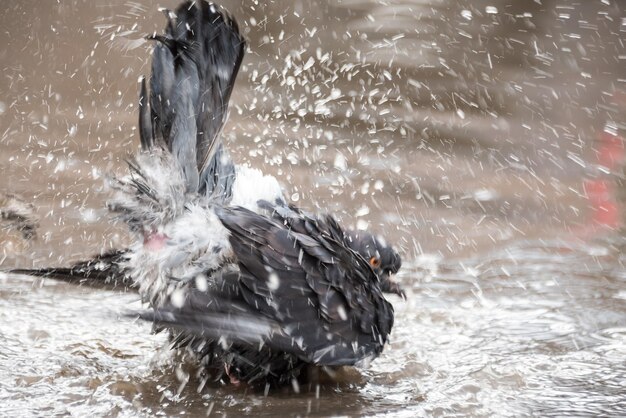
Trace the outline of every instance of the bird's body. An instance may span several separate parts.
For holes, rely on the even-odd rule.
[[[96,275],[110,279],[109,272],[122,275],[113,282],[130,279],[150,307],[139,316],[171,331],[173,347],[189,349],[201,359],[203,365],[231,382],[283,384],[296,380],[305,366],[339,366],[365,363],[381,354],[393,325],[393,309],[383,292],[404,293],[389,277],[401,267],[400,256],[390,247],[366,232],[344,231],[332,216],[314,217],[286,204],[278,180],[257,170],[233,164],[223,146],[219,135],[226,118],[228,101],[246,46],[233,19],[218,7],[203,1],[182,3],[174,13],[167,11],[166,34],[150,36],[155,42],[149,92],[144,80],[141,85],[139,127],[142,150],[130,164],[130,175],[112,180],[113,195],[108,209],[129,226],[137,240],[126,250],[107,258],[106,269]],[[43,269],[37,273],[61,276],[71,274],[94,275],[95,263],[82,263],[78,269]]]
[[[297,378],[302,368],[310,364],[321,366],[339,366],[365,363],[379,355],[388,339],[393,323],[393,308],[383,295],[380,281],[367,261],[346,244],[347,236],[332,217],[316,218],[292,211],[283,205],[280,210],[291,211],[294,221],[308,225],[308,234],[294,231],[290,222],[281,222],[282,216],[271,217],[260,215],[241,207],[217,209],[217,216],[228,231],[231,247],[236,260],[234,265],[213,274],[206,285],[193,281],[180,291],[171,293],[165,301],[154,309],[143,313],[142,317],[174,330],[175,340],[179,346],[187,344],[213,369],[219,369],[219,364],[224,364],[230,378],[238,381],[285,384]]]

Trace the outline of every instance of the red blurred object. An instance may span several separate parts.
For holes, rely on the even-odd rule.
[[[591,219],[594,226],[605,226],[611,228],[615,228],[619,226],[621,222],[621,208],[615,197],[616,193],[616,187],[612,179],[603,177],[587,180],[583,185],[591,207]],[[625,155],[624,140],[621,136],[604,131],[598,134],[598,142],[599,148],[597,152],[597,163],[611,170],[617,169],[624,161]]]
[[[590,203],[591,209],[591,219],[593,224],[606,226],[612,228],[618,227],[620,223],[621,212],[620,207],[614,198],[615,192],[613,182],[602,179],[586,180],[584,187]]]
[[[612,134],[607,132],[603,132],[599,135],[598,142],[600,143],[600,147],[598,151],[598,163],[610,169],[612,169],[623,161],[625,152],[624,147],[624,141],[621,136]]]

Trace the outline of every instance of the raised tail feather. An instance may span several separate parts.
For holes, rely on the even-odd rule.
[[[168,21],[164,35],[153,35],[148,38],[157,41],[153,53],[152,70],[149,95],[144,80],[141,87],[139,124],[142,147],[147,150],[157,145],[165,147],[177,158],[184,173],[187,191],[208,195],[216,195],[228,200],[234,176],[234,167],[221,142],[220,134],[228,113],[228,102],[245,52],[245,42],[238,29],[236,22],[217,6],[202,1],[182,3],[174,13],[165,10]]]
[[[97,256],[90,260],[76,263],[70,267],[47,268],[33,269],[18,269],[10,270],[8,273],[29,275],[38,277],[51,278],[74,284],[83,285],[96,288],[127,291],[133,287],[133,282],[128,271],[124,265],[128,251],[126,250],[114,250]]]

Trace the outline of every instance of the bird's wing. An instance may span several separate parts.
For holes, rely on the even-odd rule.
[[[226,208],[218,211],[219,218],[231,234],[230,241],[241,271],[239,285],[243,299],[260,314],[278,323],[284,334],[290,337],[300,349],[299,356],[318,365],[342,365],[353,364],[368,357],[378,355],[384,346],[393,323],[393,309],[382,295],[373,272],[365,262],[331,235],[323,231],[333,228],[323,221],[324,225],[308,234],[292,231],[285,225],[242,208]]]
[[[128,250],[114,250],[95,257],[89,260],[76,263],[70,267],[58,267],[34,269],[16,269],[8,271],[10,273],[57,279],[65,282],[97,288],[129,291],[133,286],[133,282],[125,265]]]
[[[159,42],[154,47],[150,85],[149,104],[147,99],[148,93],[144,82],[140,94],[140,127],[141,141],[144,148],[149,148],[155,144],[164,144],[177,158],[184,172],[188,191],[198,191],[204,195],[217,194],[227,197],[234,173],[234,168],[221,143],[220,133],[227,117],[229,99],[245,52],[245,41],[239,32],[236,22],[221,9],[204,1],[182,3],[174,13],[166,11],[168,19],[165,34],[151,36]]]

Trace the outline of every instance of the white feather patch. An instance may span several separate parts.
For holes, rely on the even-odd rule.
[[[244,166],[238,165],[236,168],[236,177],[232,189],[232,199],[230,203],[231,206],[240,206],[256,212],[260,212],[257,203],[260,200],[265,200],[274,203],[277,199],[284,200],[280,186],[276,178],[272,176],[263,174],[260,170]]]
[[[163,233],[167,238],[167,244],[157,251],[147,248],[140,241],[135,244],[129,257],[128,266],[133,270],[131,275],[138,286],[142,298],[155,306],[161,305],[168,295],[180,288],[180,286],[195,279],[199,275],[223,266],[226,261],[232,257],[232,249],[228,240],[229,232],[222,224],[212,209],[197,203],[188,203],[184,212],[170,223],[164,226]]]

